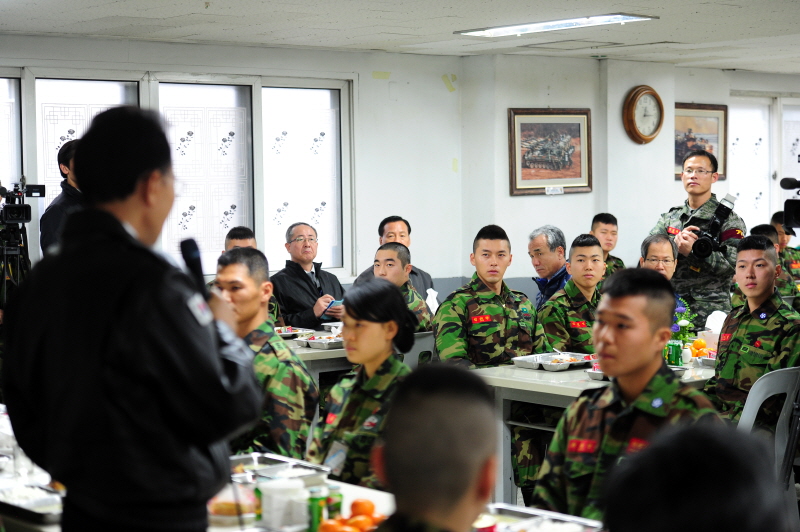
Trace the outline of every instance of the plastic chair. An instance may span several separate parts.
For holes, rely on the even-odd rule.
[[[794,403],[797,398],[800,387],[800,367],[793,367],[770,372],[757,379],[749,391],[743,411],[738,424],[738,430],[748,433],[752,431],[756,417],[764,401],[776,395],[786,394],[777,424],[774,440],[775,473],[777,481],[782,482],[781,470],[789,437],[789,432]],[[784,498],[793,531],[800,531],[800,515],[798,511],[798,501],[795,488],[794,475],[792,471],[788,488],[784,493]]]
[[[403,354],[403,362],[413,370],[418,367],[420,354],[427,351],[432,353],[432,361],[436,359],[435,352],[435,338],[432,332],[422,332],[420,333],[415,333],[415,341],[411,350],[407,353]]]

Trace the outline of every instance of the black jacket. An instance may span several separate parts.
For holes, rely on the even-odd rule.
[[[343,299],[344,291],[336,276],[323,270],[320,263],[313,263],[315,274],[321,283],[321,289],[316,287],[304,269],[297,263],[287,259],[285,268],[275,274],[272,278],[274,289],[285,323],[295,327],[315,329],[321,329],[324,321],[316,317],[313,311],[313,306],[322,295],[327,294],[338,300]]]
[[[425,301],[428,298],[427,289],[430,288],[435,290],[431,276],[426,272],[412,265],[412,269],[409,276],[409,279],[412,285]],[[361,273],[354,281],[353,286],[370,279],[374,277],[374,268],[371,266]],[[437,302],[441,302],[437,295]]]
[[[253,370],[251,350],[226,326],[216,321],[189,277],[134,239],[113,215],[89,208],[68,216],[59,251],[39,262],[11,300],[5,315],[8,333],[3,368],[3,387],[11,422],[19,444],[32,460],[70,488],[66,501],[98,520],[114,520],[133,526],[185,529],[188,523],[202,528],[207,521],[205,503],[230,479],[227,438],[259,418],[262,395]]]
[[[62,191],[49,205],[40,219],[40,246],[45,256],[48,254],[48,248],[57,243],[59,239],[66,218],[69,213],[82,207],[83,203],[82,194],[79,190],[70,185],[66,178],[60,184]]]

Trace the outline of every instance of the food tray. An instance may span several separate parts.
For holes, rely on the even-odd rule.
[[[235,455],[230,457],[231,471],[231,477],[235,482],[246,483],[252,483],[258,480],[273,479],[297,478],[302,479],[306,487],[324,485],[331,468],[295,459],[269,453],[251,453],[242,455]],[[234,471],[240,465],[245,469],[244,473]]]
[[[60,497],[51,489],[40,486],[31,486],[40,488],[46,493],[41,502],[51,503],[43,506],[39,504],[39,501],[34,501],[33,505],[22,506],[0,500],[0,514],[27,522],[32,523],[46,525],[56,524],[60,523],[62,510]]]
[[[304,347],[308,347],[308,340],[304,338],[294,338],[293,340],[297,346]]]
[[[715,356],[714,358],[706,356],[707,357],[699,357],[697,358],[700,362],[702,366],[714,368],[716,364],[716,360]]]
[[[525,528],[527,532],[537,532],[539,528],[538,524],[547,520],[563,523],[572,523],[580,527],[580,532],[598,532],[602,530],[602,522],[544,510],[501,503],[487,504],[487,512],[498,520],[497,532],[522,532],[513,524],[525,521],[535,526]],[[542,519],[537,522],[536,518]]]
[[[674,372],[675,376],[680,378],[684,375],[688,368],[684,366],[674,366],[670,365],[669,368]]]
[[[560,354],[556,353],[552,353],[532,355],[527,355],[513,358],[512,361],[516,366],[527,369],[548,369],[551,371],[562,371],[571,367],[591,363],[595,360],[594,355],[589,355],[566,352]],[[551,364],[552,359],[563,359],[568,357],[577,358],[577,362],[570,362],[562,364]],[[556,367],[561,369],[554,369]],[[544,365],[550,366],[549,368]]]
[[[275,333],[284,338],[292,338],[302,334],[312,334],[316,331],[312,330],[314,329],[300,328],[288,326],[286,327],[275,327]]]
[[[323,326],[325,330],[330,331],[335,327],[339,327],[340,329],[343,325],[343,322],[339,321],[339,322],[324,323]]]
[[[587,374],[592,380],[604,381],[608,381],[610,380],[602,371],[590,369],[586,369],[588,370],[584,370]]]
[[[308,347],[312,348],[321,349],[332,349],[339,348],[343,347],[343,339],[336,339],[334,340],[308,340]]]

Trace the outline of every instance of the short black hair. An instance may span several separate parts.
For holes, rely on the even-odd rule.
[[[779,244],[779,236],[777,230],[773,225],[769,224],[761,224],[751,228],[750,233],[751,236],[763,236],[767,238],[774,244]]]
[[[571,259],[573,253],[576,248],[589,247],[600,247],[602,251],[602,247],[598,239],[594,236],[590,234],[581,234],[574,239],[571,245],[569,252],[569,256]]]
[[[410,223],[405,219],[399,216],[393,215],[385,218],[381,221],[378,230],[379,237],[383,237],[384,233],[384,228],[386,224],[397,222],[402,222],[406,225],[409,236],[411,234],[411,230]]]
[[[673,314],[676,300],[674,291],[670,282],[661,274],[654,270],[643,268],[626,268],[616,272],[604,280],[602,289],[603,297],[616,298],[631,296],[644,296],[647,300],[646,312],[650,320],[651,328],[654,330],[660,327],[671,327],[673,322]]]
[[[66,179],[68,175],[61,171],[60,165],[63,165],[69,168],[70,162],[74,157],[78,144],[78,139],[70,140],[63,144],[59,150],[57,157],[57,161],[59,166],[59,171],[62,177]]]
[[[729,426],[703,422],[692,425],[663,431],[656,436],[647,448],[627,456],[610,471],[602,490],[601,503],[604,508],[604,530],[615,532],[674,532],[698,532],[712,530],[734,530],[738,532],[786,532],[790,530],[782,491],[774,477],[775,468],[770,457],[772,453],[765,442],[754,436]],[[698,501],[696,492],[686,487],[707,483],[712,478],[715,488],[703,491],[702,502]],[[687,517],[680,509],[702,504],[702,509]]]
[[[778,224],[783,225],[784,221],[784,211],[776,211],[772,216],[770,222],[772,224]]]
[[[227,251],[218,258],[218,269],[237,264],[242,264],[247,268],[249,276],[254,279],[257,283],[261,283],[265,281],[269,281],[269,268],[266,256],[260,251],[254,248],[241,248],[237,247]]]
[[[476,251],[478,242],[480,240],[503,240],[507,242],[510,250],[510,241],[505,230],[498,226],[493,224],[491,224],[480,229],[474,239],[473,244],[473,253]]]
[[[158,113],[131,106],[123,106],[110,109],[99,114],[94,118],[89,129],[80,140],[74,158],[74,168],[76,179],[87,205],[95,205],[128,198],[134,191],[140,181],[147,178],[156,170],[167,172],[171,169],[171,150]]]
[[[414,313],[410,311],[399,288],[387,280],[378,278],[373,278],[347,289],[344,299],[345,312],[353,319],[379,323],[395,322],[399,328],[393,342],[396,349],[399,353],[406,353],[412,348],[415,339],[414,334],[418,326],[418,321]]]
[[[718,163],[716,157],[711,153],[705,150],[696,150],[692,150],[686,153],[683,158],[682,165],[682,169],[688,159],[692,157],[704,157],[708,158],[712,168],[712,172],[716,173],[718,169]]]
[[[595,215],[592,221],[591,225],[591,229],[594,230],[596,224],[600,223],[605,224],[611,225],[618,226],[617,218],[613,215],[609,213],[600,213]]]
[[[740,240],[737,246],[737,254],[743,251],[752,250],[764,251],[767,258],[773,265],[778,265],[778,257],[774,245],[766,236],[756,235],[750,235]]]
[[[377,251],[388,250],[396,252],[402,267],[404,267],[411,263],[410,254],[410,250],[406,246],[401,243],[397,242],[389,242],[380,246]]]
[[[226,235],[225,239],[226,243],[231,240],[240,240],[255,239],[255,235],[252,229],[244,226],[237,226],[230,229]]]

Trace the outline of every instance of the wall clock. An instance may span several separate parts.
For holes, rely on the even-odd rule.
[[[647,144],[656,138],[663,124],[664,114],[663,104],[657,92],[652,87],[641,85],[632,89],[626,98],[623,108],[623,123],[628,136],[635,142],[639,144]]]

